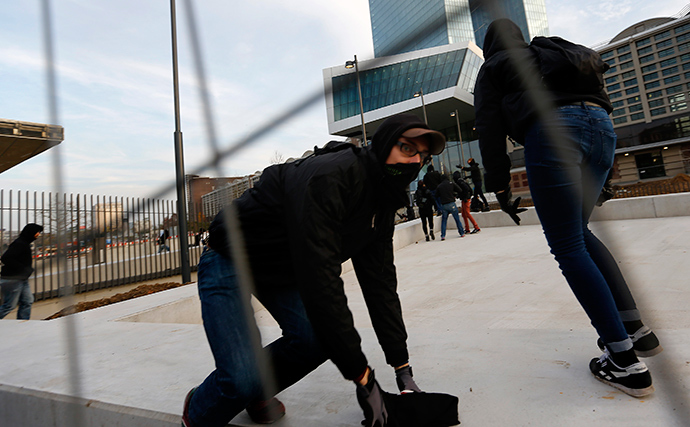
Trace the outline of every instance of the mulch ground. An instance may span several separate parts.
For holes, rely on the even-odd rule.
[[[131,299],[182,286],[184,284],[177,282],[168,282],[164,283],[142,285],[123,293],[119,293],[109,297],[91,301],[82,302],[69,306],[43,320],[49,320],[80,312]]]

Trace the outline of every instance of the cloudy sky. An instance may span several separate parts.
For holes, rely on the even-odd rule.
[[[151,196],[174,182],[174,117],[170,37],[170,1],[53,0],[52,4],[59,118],[65,129],[65,140],[60,146],[65,191],[77,193],[141,197]],[[285,158],[299,156],[305,151],[334,138],[328,135],[324,101],[321,97],[293,119],[275,126],[274,119],[307,99],[323,92],[322,69],[344,63],[356,54],[360,60],[373,58],[368,0],[271,0],[237,1],[207,0],[195,3],[195,14],[213,112],[212,117],[220,147],[225,148],[262,128],[270,130],[253,144],[222,163],[224,175],[244,175],[265,168],[277,154]],[[0,27],[0,118],[45,123],[50,121],[46,87],[45,56],[42,42],[41,1],[10,0],[3,2],[6,19]],[[551,33],[588,46],[611,38],[628,26],[645,19],[676,14],[687,4],[687,0],[638,0],[592,1],[546,0]],[[191,52],[184,0],[177,1],[181,105],[181,126],[184,136],[185,166],[188,173],[206,164],[210,152]],[[53,190],[53,154],[49,151],[0,175],[0,189],[47,191]],[[215,177],[213,169],[202,174]]]

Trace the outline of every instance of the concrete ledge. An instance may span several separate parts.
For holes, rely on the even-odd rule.
[[[66,395],[11,386],[0,384],[0,414],[2,414],[2,426],[18,426],[51,427],[81,425],[86,426],[120,426],[155,427],[179,427],[180,419],[179,415],[169,414],[132,407],[127,407],[80,398],[74,398]]]

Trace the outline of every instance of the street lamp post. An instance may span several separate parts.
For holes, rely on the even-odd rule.
[[[413,94],[413,97],[419,97],[421,98],[424,120],[428,127],[427,111],[426,113],[426,111],[424,99],[423,89],[421,88],[420,87],[420,91]]]
[[[185,177],[183,157],[183,146],[182,133],[180,129],[180,113],[179,94],[176,27],[175,0],[171,0],[170,4],[171,10],[172,46],[173,78],[175,122],[174,143],[175,153],[176,179],[178,222],[178,228],[180,248],[179,252],[182,283],[189,283],[191,280],[191,272],[188,249],[187,220],[187,215],[185,189]]]
[[[465,164],[464,153],[464,143],[462,139],[461,130],[459,120],[459,115],[457,110],[454,110],[454,112],[451,112],[450,115],[451,117],[455,117],[458,130],[458,136],[460,144],[460,145],[461,166]]]
[[[345,68],[350,69],[354,67],[355,69],[357,84],[359,99],[361,120],[362,134],[363,136],[362,145],[367,145],[367,138],[364,118],[363,103],[359,73],[357,56],[354,54],[354,61],[346,61]]]

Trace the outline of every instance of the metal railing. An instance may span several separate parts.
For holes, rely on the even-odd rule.
[[[12,191],[0,190],[0,253],[4,253],[8,245],[18,237],[23,227],[30,222],[44,226],[44,231],[34,243],[34,272],[29,280],[36,301],[62,296],[73,285],[73,292],[79,293],[180,274],[180,240],[177,234],[177,216],[174,201],[166,200],[117,197]],[[195,270],[204,245],[193,246],[196,240],[194,233],[190,232],[188,248],[190,263]],[[208,222],[205,217],[195,212],[194,221],[189,221],[189,229],[198,232],[200,228],[208,229]],[[161,229],[167,229],[170,235],[163,246],[158,243]],[[61,251],[66,257],[66,263],[59,263],[57,254]],[[59,224],[65,230],[58,230]],[[61,242],[58,236],[64,236]]]

